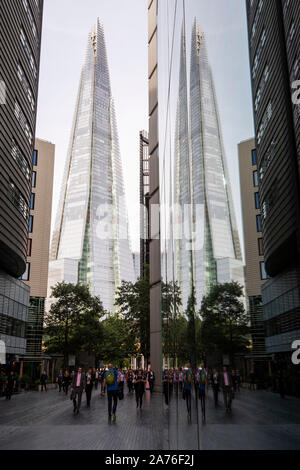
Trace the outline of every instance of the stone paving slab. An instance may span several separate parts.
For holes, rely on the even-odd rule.
[[[107,399],[100,397],[100,390],[93,392],[91,409],[87,409],[84,397],[80,414],[73,416],[72,403],[69,398],[55,390],[47,392],[30,392],[14,396],[10,402],[0,399],[0,450],[163,450],[232,449],[267,450],[300,450],[300,400],[289,397],[282,401],[277,394],[260,391],[253,392],[242,390],[233,402],[233,411],[231,415],[226,414],[220,397],[220,406],[215,410],[211,392],[207,400],[207,420],[204,424],[199,409],[197,418],[195,396],[192,400],[192,421],[188,422],[185,401],[174,393],[169,408],[164,403],[163,398],[159,393],[152,396],[147,391],[144,402],[144,407],[141,411],[136,409],[134,396],[125,394],[125,399],[118,403],[117,418],[116,423],[109,424],[107,414]]]

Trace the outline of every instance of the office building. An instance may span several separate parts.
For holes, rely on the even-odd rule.
[[[103,25],[98,21],[89,33],[85,63],[82,71],[69,148],[52,242],[50,270],[56,270],[56,263],[61,267],[66,266],[61,260],[73,260],[74,270],[72,276],[76,281],[88,285],[92,295],[99,296],[105,309],[110,312],[115,310],[115,293],[122,280],[135,281],[133,261],[129,240],[127,213],[122,169],[114,104],[111,89],[108,62]],[[49,272],[49,279],[54,282],[53,273]],[[67,279],[63,272],[62,279]]]
[[[0,81],[1,94],[0,103],[0,175],[1,179],[0,196],[0,340],[5,342],[8,360],[16,360],[26,353],[26,340],[25,336],[30,294],[29,289],[19,279],[26,270],[31,189],[32,185],[32,171],[39,73],[43,7],[43,0],[22,0],[15,2],[4,0],[0,2],[1,27],[0,32],[0,54],[1,58]]]
[[[291,348],[292,342],[300,337],[300,265],[299,261],[300,245],[299,146],[299,105],[292,100],[294,82],[299,75],[300,39],[300,4],[295,0],[274,1],[270,0],[247,0],[247,13],[251,74],[257,155],[260,201],[262,212],[262,231],[264,243],[264,253],[266,272],[271,277],[262,288],[263,307],[266,335],[266,351],[275,357],[279,354],[290,363]]]
[[[251,324],[252,348],[252,357],[254,361],[264,361],[266,357],[265,344],[265,335],[262,304],[262,296],[261,291],[263,286],[268,278],[265,267],[262,232],[260,196],[259,198],[257,155],[254,137],[239,144],[238,148],[241,196],[243,223],[244,238],[245,258],[246,263],[245,270],[245,278],[247,302],[247,307],[249,312]]]
[[[32,190],[30,202],[30,218],[27,253],[27,263],[26,270],[22,277],[23,282],[30,288],[30,303],[26,334],[27,344],[25,360],[31,360],[41,358],[42,350],[43,325],[45,306],[45,300],[47,296],[48,274],[50,243],[53,183],[55,150],[55,146],[49,142],[40,139],[36,139],[33,159]]]

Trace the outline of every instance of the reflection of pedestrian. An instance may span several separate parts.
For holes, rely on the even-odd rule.
[[[215,368],[214,367],[211,377],[211,382],[213,391],[215,407],[219,406],[218,405],[218,401],[219,387],[220,386],[219,379],[219,374]]]
[[[90,407],[92,392],[93,384],[93,380],[94,376],[91,368],[90,367],[86,375],[86,388],[85,386],[86,391],[87,407]]]
[[[220,375],[220,382],[221,388],[223,392],[224,403],[226,411],[229,412],[231,411],[232,399],[232,394],[233,388],[232,384],[231,375],[228,373],[226,365],[225,367],[224,365],[222,373]]]
[[[46,371],[44,370],[42,374],[40,379],[41,385],[41,391],[43,391],[43,388],[47,393],[47,383],[48,377]]]
[[[7,379],[6,384],[5,395],[6,393],[6,399],[11,400],[11,397],[13,393],[13,391],[16,386],[16,379],[13,371],[11,371],[10,374]]]
[[[172,383],[173,379],[172,376],[168,370],[165,370],[163,378],[163,391],[165,398],[165,404],[168,405],[169,405],[169,401],[171,396],[172,388]]]
[[[191,419],[191,396],[192,386],[193,376],[191,370],[191,365],[189,364],[187,369],[184,374],[184,386],[183,384],[184,389],[183,391],[187,406],[187,410],[189,419]]]

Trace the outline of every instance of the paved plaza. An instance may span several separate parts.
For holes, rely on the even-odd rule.
[[[279,395],[270,392],[241,390],[233,402],[233,410],[231,416],[225,413],[221,395],[219,408],[215,409],[211,391],[208,398],[206,423],[202,424],[201,413],[198,419],[194,399],[192,405],[192,422],[188,423],[185,401],[174,393],[171,400],[170,410],[166,407],[160,394],[155,394],[151,397],[147,391],[143,410],[136,410],[135,397],[125,394],[125,399],[118,403],[117,418],[116,423],[108,423],[106,398],[100,397],[100,389],[93,391],[91,409],[87,408],[84,396],[80,415],[74,415],[71,400],[57,390],[45,392],[28,392],[14,396],[8,403],[4,398],[0,398],[0,450],[7,450],[178,450],[211,450],[236,449],[259,450],[300,450],[300,399],[290,397],[282,400]]]

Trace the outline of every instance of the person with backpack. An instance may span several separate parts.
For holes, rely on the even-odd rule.
[[[142,370],[140,368],[134,378],[135,390],[136,396],[137,410],[138,408],[142,409],[143,396],[145,391],[146,377]]]
[[[109,420],[116,421],[116,412],[118,400],[118,389],[120,381],[120,375],[117,370],[113,368],[112,364],[108,364],[108,370],[104,374],[102,395],[104,395],[105,386],[107,388],[108,406],[108,412]],[[112,404],[113,401],[113,406]]]
[[[191,364],[188,364],[188,367],[184,373],[183,395],[186,401],[187,406],[187,410],[189,419],[191,419],[191,395],[192,387],[193,377],[191,369]]]

